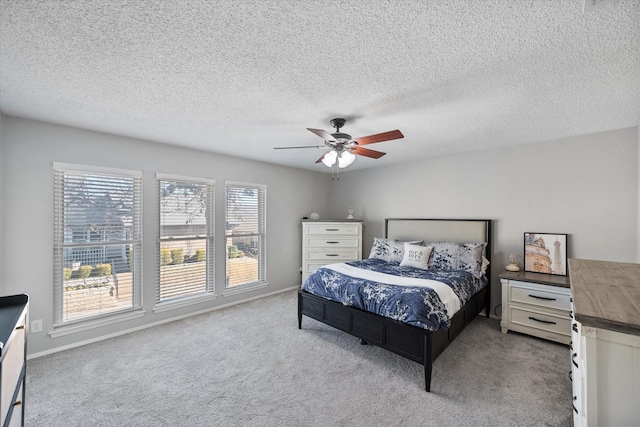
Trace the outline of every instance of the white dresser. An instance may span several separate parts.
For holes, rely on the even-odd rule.
[[[506,333],[510,330],[519,332],[569,345],[571,338],[571,307],[569,281],[569,277],[527,272],[505,272],[500,275],[502,287],[502,313],[501,326],[502,332]]]
[[[311,220],[302,222],[302,284],[307,279],[308,275],[320,267],[332,263],[353,261],[362,259],[362,221],[335,221]]]
[[[0,425],[5,427],[10,426],[24,426],[26,367],[27,333],[29,298],[26,294],[0,297]]]
[[[574,321],[572,325],[571,372],[573,391],[574,426],[640,426],[640,303],[640,264],[570,259],[569,266],[573,304]]]

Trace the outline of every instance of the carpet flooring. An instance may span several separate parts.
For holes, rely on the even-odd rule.
[[[294,290],[277,295],[31,360],[27,366],[25,426],[34,426],[363,426],[571,426],[572,420],[569,348],[565,346],[514,333],[502,334],[497,320],[480,317],[474,320],[433,364],[432,393],[424,392],[423,366],[377,347],[360,345],[359,340],[306,317],[301,330],[297,329],[297,295]]]

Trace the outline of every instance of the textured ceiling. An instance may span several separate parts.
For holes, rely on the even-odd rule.
[[[379,160],[359,157],[349,170],[403,162],[429,156],[510,145],[635,126],[640,123],[640,0],[615,0],[585,14],[582,0],[413,0],[310,0],[274,1],[262,0],[54,1],[0,0],[0,112],[12,115],[320,171],[330,171],[314,161],[323,154],[317,149],[276,150],[272,147],[321,144],[322,140],[304,128],[311,127],[332,131],[328,121],[335,116],[350,119],[342,130],[356,137],[399,128],[406,138],[367,147],[389,153]]]

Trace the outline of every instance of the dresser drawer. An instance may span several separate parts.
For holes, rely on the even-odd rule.
[[[361,223],[346,224],[342,223],[338,224],[326,223],[319,223],[317,224],[306,224],[306,235],[321,235],[325,236],[334,235],[348,235],[359,236]]]
[[[335,262],[339,262],[356,260],[360,258],[359,250],[354,249],[354,250],[339,249],[337,250],[314,250],[310,249],[305,252],[305,261],[323,261],[325,264]]]
[[[570,336],[571,326],[571,321],[569,317],[564,317],[547,313],[538,312],[516,307],[510,307],[510,317],[511,323],[527,327],[567,336]]]
[[[303,272],[307,274],[307,275],[324,266],[328,264],[325,262],[304,262]]]
[[[551,289],[553,287],[548,286],[542,289],[529,285],[519,286],[521,285],[514,285],[511,287],[510,302],[523,303],[541,307],[564,310],[568,312],[571,310],[571,304],[569,291],[564,292]],[[565,288],[557,288],[561,289]]]
[[[324,248],[329,250],[334,247],[341,248],[358,248],[360,245],[360,239],[357,237],[338,237],[332,238],[330,235],[325,237],[310,237],[306,238],[306,244],[307,248]]]

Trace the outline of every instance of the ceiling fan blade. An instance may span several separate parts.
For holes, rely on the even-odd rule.
[[[308,128],[306,129],[308,130],[322,138],[326,141],[337,142],[337,141],[332,135],[325,131],[320,129],[316,129]]]
[[[320,145],[309,145],[305,146],[297,146],[279,147],[272,147],[275,149],[292,149],[311,148],[324,148],[324,146]]]
[[[358,144],[360,146],[375,143],[397,139],[403,138],[405,136],[398,130],[390,131],[378,134],[372,135],[367,136],[354,139]]]
[[[319,163],[324,159],[325,155],[331,151],[332,150],[330,150],[326,152],[314,163]]]
[[[360,155],[372,158],[377,159],[385,155],[386,153],[374,150],[364,148],[360,147],[355,147],[355,148],[352,152],[353,154]]]

